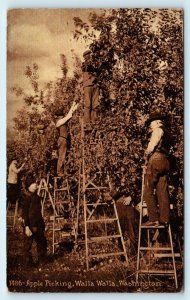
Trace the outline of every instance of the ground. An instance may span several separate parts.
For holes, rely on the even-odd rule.
[[[112,258],[101,260],[91,263],[88,271],[86,270],[85,253],[84,248],[82,245],[76,249],[70,249],[62,245],[53,257],[53,261],[41,266],[24,268],[22,264],[22,245],[23,235],[21,225],[17,224],[14,230],[11,228],[8,229],[7,242],[7,284],[9,291],[14,292],[100,292],[171,292],[180,291],[182,288],[183,277],[181,259],[177,259],[177,272],[179,288],[176,290],[173,278],[157,277],[144,275],[140,277],[138,284],[136,282],[136,255],[133,257],[129,257],[129,265],[120,258]],[[48,239],[48,252],[52,254],[52,249],[51,232],[46,232]],[[33,250],[34,260],[36,253],[35,244]]]

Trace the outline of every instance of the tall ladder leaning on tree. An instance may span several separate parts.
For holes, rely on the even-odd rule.
[[[112,198],[108,200],[104,196],[110,189],[109,178],[108,174],[104,180],[104,184],[98,180],[100,176],[100,172],[95,172],[95,174],[91,174],[86,155],[90,154],[86,150],[87,147],[93,147],[97,148],[95,144],[101,141],[95,141],[93,143],[87,143],[87,138],[93,132],[84,130],[84,121],[82,115],[81,120],[81,159],[79,169],[78,194],[76,224],[76,239],[75,241],[76,247],[80,244],[79,237],[79,226],[83,226],[83,234],[85,246],[85,257],[87,270],[89,269],[89,265],[92,259],[103,259],[107,257],[123,257],[128,265],[128,259],[119,220],[115,202]],[[105,252],[106,244],[110,243],[115,244],[113,242],[120,242],[120,252],[118,249],[118,245],[110,251]],[[91,200],[91,193],[95,193],[96,199]],[[98,253],[93,253],[94,248],[98,249]],[[103,249],[101,249],[101,241],[103,244]],[[101,235],[98,230],[103,231]],[[82,210],[82,218],[80,218],[81,212]],[[92,249],[91,245],[96,245]]]

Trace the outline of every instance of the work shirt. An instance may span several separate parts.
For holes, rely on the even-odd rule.
[[[83,71],[83,86],[84,88],[90,86],[92,86],[97,83],[97,74],[98,70],[92,66],[87,65],[84,61],[82,69]]]
[[[15,162],[12,162],[9,167],[8,179],[8,183],[15,184],[19,183],[18,182],[18,173],[21,171],[22,167],[18,168],[16,167]]]
[[[160,120],[151,122],[150,126],[152,130],[152,134],[147,148],[145,152],[147,154],[145,155],[150,155],[151,153],[158,152],[162,153],[166,155],[169,155],[170,150],[171,146],[171,135],[162,123]]]
[[[147,148],[146,150],[146,154],[148,155],[152,153],[156,148],[160,142],[162,137],[164,134],[164,132],[162,128],[161,129],[162,124],[161,121],[157,120],[159,121],[155,120],[157,121],[152,121],[150,126],[152,131],[151,137]]]
[[[37,195],[36,191],[35,193],[33,193],[26,191],[23,195],[23,217],[25,226],[34,227],[39,227],[44,228],[44,221],[41,212],[41,198]]]
[[[66,116],[60,119],[56,122],[56,127],[59,131],[59,137],[61,137],[67,139],[68,137],[69,132],[68,131],[68,122],[71,117],[72,117],[72,113],[70,111]]]

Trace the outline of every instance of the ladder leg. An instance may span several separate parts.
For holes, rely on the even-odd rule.
[[[55,203],[55,199],[53,200],[51,195],[49,191],[48,193],[51,204],[53,208],[54,214],[57,216],[58,215],[56,210]]]
[[[104,228],[106,236],[107,236],[107,222],[105,220],[104,224]],[[103,208],[104,215],[104,219],[106,219],[106,217],[105,210]]]
[[[42,202],[42,209],[41,207],[42,216],[44,216],[44,208],[46,197],[46,189],[44,192],[44,196]]]
[[[136,279],[136,283],[138,283],[139,278],[140,262],[140,255],[141,239],[141,234],[142,228],[141,228],[143,212],[143,207],[144,187],[145,173],[145,169],[143,168],[142,178],[141,193],[140,211],[139,226],[138,242],[137,259],[137,264]]]
[[[124,254],[127,264],[129,263],[128,257],[126,251],[125,243],[124,242],[123,235],[122,233],[120,224],[118,215],[117,210],[115,203],[115,202],[113,199],[114,210],[117,220],[118,230],[119,228],[119,233],[121,237],[121,241],[124,253],[126,254]]]
[[[86,198],[84,193],[84,221],[85,225],[84,223],[85,227],[85,242],[86,258],[86,266],[88,271],[89,269],[89,259],[88,254],[89,256],[88,251],[88,242],[87,238],[88,240],[87,229],[87,224],[86,220],[87,221],[86,206]]]
[[[82,117],[81,122],[81,135],[82,153],[82,169],[83,181],[82,186],[83,200],[84,218],[85,236],[85,242],[86,260],[86,266],[88,271],[89,269],[89,262],[88,245],[88,241],[87,222],[87,212],[86,197],[85,192],[86,188],[86,184],[85,167],[85,163],[84,159],[85,155],[84,142],[84,121]]]
[[[177,290],[178,286],[177,275],[176,268],[175,259],[175,255],[173,246],[173,242],[171,230],[171,226],[169,225],[168,229],[169,235],[170,243],[172,254],[173,267],[174,271],[175,285]]]
[[[139,227],[138,242],[137,258],[137,268],[136,279],[136,283],[138,283],[139,277],[140,261],[140,254],[141,238],[141,231],[142,215],[142,207],[141,205],[140,214]]]
[[[8,215],[8,212],[10,208],[11,205],[9,201],[8,203],[6,211]]]
[[[15,208],[13,222],[13,230],[15,228],[17,216],[18,216],[18,199],[15,204]]]
[[[52,240],[53,248],[53,255],[55,252],[55,215],[53,219],[53,225],[52,223],[53,229],[53,236]]]
[[[150,241],[150,231],[151,230],[147,229],[147,235],[148,247],[151,247],[152,245],[152,243]],[[151,251],[148,251],[148,265],[150,269],[151,261]]]
[[[75,247],[76,247],[78,240],[78,236],[79,220],[80,204],[80,199],[81,183],[81,165],[79,168],[79,176],[78,187],[78,191],[77,206],[77,210],[76,223],[75,238]]]
[[[56,206],[56,195],[57,183],[57,179],[58,178],[54,177],[54,181],[53,196],[53,207],[54,215],[56,215],[56,208],[55,210]]]

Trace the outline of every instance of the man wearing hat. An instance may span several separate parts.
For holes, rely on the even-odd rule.
[[[147,161],[147,165],[145,177],[144,194],[144,199],[147,205],[149,220],[145,225],[152,226],[156,226],[160,224],[165,224],[166,226],[169,222],[169,216],[170,208],[168,190],[167,177],[169,169],[169,162],[168,158],[170,147],[170,142],[169,133],[163,123],[164,117],[158,112],[153,112],[150,116],[146,123],[150,126],[151,134],[150,140],[147,148],[145,152],[145,161]],[[157,200],[159,205],[159,213],[157,207]]]
[[[67,115],[64,118],[64,113],[62,108],[58,109],[55,113],[56,117],[57,117],[56,128],[58,128],[59,132],[58,145],[58,152],[57,171],[57,175],[59,176],[63,176],[64,174],[63,166],[64,166],[65,159],[67,147],[68,140],[69,134],[68,126],[68,122],[72,117],[73,114],[78,107],[78,104],[75,102],[74,101]]]
[[[82,66],[83,76],[83,81],[84,101],[84,121],[85,127],[90,127],[90,123],[94,122],[97,116],[97,111],[99,104],[99,89],[97,85],[97,83],[98,69],[92,66],[92,65],[90,61],[91,56],[91,52],[92,51],[88,50],[83,53],[84,61]]]

